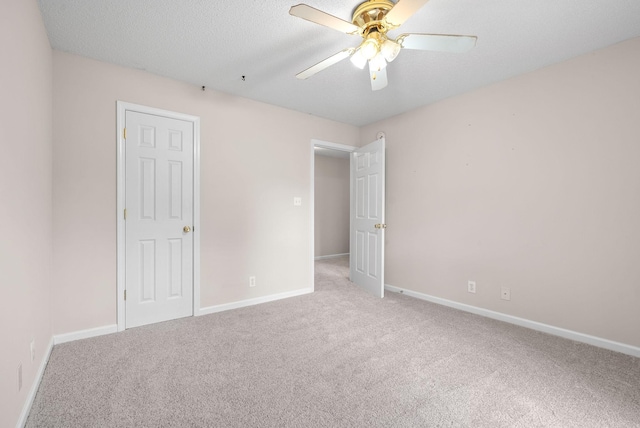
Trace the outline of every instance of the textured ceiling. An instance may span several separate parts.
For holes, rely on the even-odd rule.
[[[206,0],[38,0],[52,48],[150,72],[228,93],[359,126],[585,53],[640,35],[640,0],[431,0],[398,30],[388,33],[392,36],[408,32],[477,35],[477,46],[468,53],[460,54],[403,50],[395,61],[388,66],[389,85],[383,90],[371,92],[367,70],[359,70],[346,60],[306,80],[295,79],[297,73],[347,47],[356,47],[361,39],[290,16],[288,10],[300,0],[270,2],[251,0],[218,1]],[[359,1],[331,0],[304,0],[308,4],[348,21]]]

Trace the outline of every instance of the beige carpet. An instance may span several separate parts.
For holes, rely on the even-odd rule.
[[[640,359],[585,345],[392,293],[382,300],[371,297],[349,282],[346,258],[316,262],[316,293],[257,306],[132,329],[126,332],[55,346],[27,423],[27,427],[640,427]]]

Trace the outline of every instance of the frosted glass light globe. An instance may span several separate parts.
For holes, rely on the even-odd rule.
[[[372,38],[368,38],[362,43],[360,47],[360,52],[361,50],[363,56],[368,60],[372,59],[378,54],[379,50],[379,46],[378,41]]]

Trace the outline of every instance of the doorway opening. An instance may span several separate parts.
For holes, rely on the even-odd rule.
[[[385,161],[385,141],[383,137],[362,147],[356,147],[315,140],[311,140],[311,213],[311,280],[315,291],[314,274],[316,257],[328,257],[342,255],[347,241],[349,252],[350,280],[370,293],[379,297],[384,297],[384,225]],[[328,190],[316,188],[316,152],[339,159],[343,153],[347,152],[349,173],[349,193],[348,202],[349,206],[348,241],[344,240],[343,232],[332,230],[331,208],[326,209],[315,206],[324,202],[316,196],[316,191],[323,192]],[[328,192],[342,193],[347,190],[329,186]],[[339,206],[346,202],[346,198],[339,194],[341,202],[330,202]],[[346,230],[346,224],[339,225],[334,228]],[[318,164],[323,163],[333,164],[337,162],[321,160]],[[341,170],[342,184],[347,171]],[[328,241],[327,249],[323,249],[324,241]],[[317,254],[318,250],[329,254]],[[337,177],[327,177],[329,181]],[[315,233],[322,234],[319,239]],[[340,186],[339,182],[332,185]],[[345,208],[339,211],[346,212]]]
[[[349,221],[350,197],[351,193],[350,174],[350,156],[358,147],[317,140],[311,140],[311,196],[310,200],[311,232],[311,283],[315,286],[314,279],[315,263],[316,259],[344,256],[349,253],[350,226]],[[336,220],[338,225],[331,230],[331,217],[332,211],[337,210]],[[325,177],[317,180],[317,173]],[[325,232],[329,234],[326,236],[318,236]],[[329,206],[317,206],[324,203]],[[339,193],[331,195],[332,191]]]
[[[350,152],[314,146],[314,177],[315,181],[314,188],[314,260],[327,259],[349,255],[350,213]]]

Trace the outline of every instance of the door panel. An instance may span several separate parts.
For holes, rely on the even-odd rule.
[[[351,229],[350,251],[352,260],[350,270],[350,276],[352,281],[378,297],[383,297],[384,293],[384,227],[375,225],[384,225],[385,143],[383,138],[352,152],[352,184]]]
[[[182,263],[183,259],[182,250],[182,240],[176,239],[168,239],[169,249],[169,254],[168,252],[169,259],[168,263],[169,271],[169,298],[181,297],[183,293],[183,288]]]
[[[156,291],[156,285],[155,276],[156,268],[155,264],[156,258],[156,240],[139,240],[140,257],[139,260],[140,279],[139,283],[140,289],[140,302],[148,302],[155,301]]]
[[[127,217],[125,224],[125,278],[127,295],[126,302],[126,328],[188,316],[193,314],[193,209],[193,149],[194,135],[192,122],[136,112],[127,111],[125,118],[127,133],[125,145],[125,185]],[[189,225],[189,231],[182,230]]]

